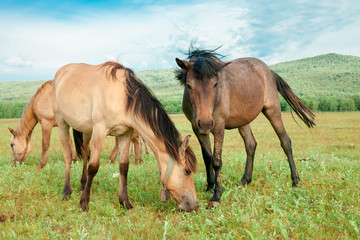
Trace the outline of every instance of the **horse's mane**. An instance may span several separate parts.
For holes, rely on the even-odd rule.
[[[222,67],[222,61],[218,58],[223,56],[215,52],[219,49],[219,47],[215,49],[211,50],[205,50],[198,48],[194,48],[192,44],[188,50],[187,59],[192,63],[192,67],[191,67],[196,79],[201,80],[205,78],[210,78],[214,76],[217,76]],[[183,86],[186,82],[186,72],[182,71],[181,69],[177,69],[175,73],[177,78]]]
[[[131,69],[123,67],[122,65],[116,62],[107,62],[102,65],[102,67],[111,67],[111,72],[110,74],[113,79],[116,79],[116,71],[119,69],[124,69],[126,76],[126,87],[127,97],[126,110],[128,113],[131,109],[134,114],[146,122],[154,132],[157,137],[163,139],[167,150],[176,161],[179,161],[179,156],[178,149],[181,143],[180,133],[179,133],[174,124],[166,112],[162,105],[155,96],[153,96],[149,90],[140,79],[137,78],[135,74]],[[189,146],[186,150],[186,165],[192,172],[196,172],[196,157]]]
[[[52,80],[51,80],[42,84],[37,90],[26,105],[21,116],[20,121],[16,130],[16,132],[28,131],[27,138],[30,138],[31,135],[33,130],[33,127],[30,127],[27,121],[29,121],[28,117],[29,118],[32,118],[36,120],[37,123],[38,121],[38,120],[34,114],[33,109],[34,100],[35,100],[37,96],[41,93],[46,84],[52,84]]]

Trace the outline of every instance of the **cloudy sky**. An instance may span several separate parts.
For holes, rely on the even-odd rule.
[[[285,1],[268,0],[190,1],[186,0],[176,1],[163,1],[139,0],[135,1],[109,0],[84,0],[80,1],[64,0],[58,1],[40,0],[36,1],[12,0],[10,1],[0,1],[0,81],[52,79],[57,69],[70,62],[82,62],[97,64],[110,60],[116,60],[136,71],[175,67],[174,57],[184,58],[191,41],[196,40],[196,45],[208,49],[212,49],[222,45],[218,52],[226,56],[224,60],[248,56],[260,58],[268,64],[314,56],[327,53],[335,53],[360,56],[360,0],[293,0]]]

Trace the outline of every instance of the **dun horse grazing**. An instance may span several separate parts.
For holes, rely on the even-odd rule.
[[[41,123],[42,133],[42,153],[40,161],[36,169],[42,169],[47,164],[47,152],[49,147],[52,128],[57,126],[54,115],[52,105],[53,85],[53,81],[48,81],[40,86],[26,106],[21,117],[20,121],[16,130],[9,128],[9,130],[13,136],[10,141],[10,145],[12,149],[12,156],[14,163],[19,162],[21,165],[25,160],[31,150],[31,142],[30,142],[33,130],[38,123]],[[76,162],[76,154],[72,149],[72,160]],[[71,138],[69,138],[70,143],[71,145]]]
[[[189,50],[188,61],[175,59],[180,68],[177,73],[177,77],[181,84],[185,85],[182,108],[192,127],[200,143],[207,173],[207,191],[215,190],[208,207],[219,204],[222,193],[222,187],[220,173],[222,166],[222,151],[225,129],[237,128],[244,141],[247,157],[244,175],[240,183],[244,185],[251,182],[252,178],[254,154],[257,145],[249,124],[262,112],[270,122],[280,140],[283,149],[288,159],[291,171],[292,185],[297,186],[300,180],[293,158],[291,141],[285,130],[282,122],[278,91],[284,98],[295,112],[309,128],[315,125],[313,121],[315,116],[299,99],[293,92],[287,83],[277,74],[271,70],[261,60],[253,58],[242,58],[226,62],[220,61],[215,50],[207,50],[195,49],[191,46]],[[210,131],[214,136],[214,153],[212,154],[209,136]]]
[[[147,88],[135,75],[131,69],[125,68],[117,62],[108,62],[100,65],[74,64],[66,65],[57,72],[54,81],[54,96],[53,103],[54,111],[59,128],[59,135],[63,148],[63,154],[66,167],[66,175],[64,191],[65,197],[71,194],[70,179],[71,147],[68,141],[70,126],[83,134],[84,146],[84,153],[89,152],[89,141],[91,152],[87,170],[82,173],[86,176],[86,184],[80,200],[81,209],[88,210],[91,184],[98,170],[100,153],[106,135],[117,136],[119,143],[119,168],[120,172],[119,183],[119,201],[125,208],[132,209],[127,192],[127,175],[129,164],[129,145],[134,128],[141,135],[154,152],[157,159],[162,181],[164,188],[164,192],[169,191],[182,210],[189,211],[194,209],[196,204],[196,196],[193,179],[193,173],[196,169],[196,159],[189,145],[189,135],[182,142],[179,133],[158,100],[153,96]]]

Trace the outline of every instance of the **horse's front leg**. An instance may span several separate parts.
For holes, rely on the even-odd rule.
[[[132,209],[133,207],[130,202],[128,197],[127,188],[127,176],[129,165],[129,150],[132,132],[133,131],[128,131],[130,132],[120,137],[118,137],[119,147],[119,170],[120,174],[119,179],[119,195],[118,193],[120,205],[121,204],[127,209]]]
[[[195,129],[193,129],[196,135],[201,146],[202,154],[206,169],[207,179],[207,187],[206,191],[213,192],[215,184],[215,179],[214,170],[212,164],[212,156],[210,139],[209,134],[205,135],[197,133],[199,132]]]
[[[214,194],[207,208],[211,208],[221,203],[220,202],[220,201],[223,190],[222,187],[221,178],[220,173],[221,175],[222,161],[222,149],[223,145],[224,135],[225,128],[223,126],[222,128],[218,128],[214,130],[214,151],[212,165],[215,172],[215,185]]]
[[[100,125],[99,126],[95,126],[92,133],[90,151],[91,151],[89,165],[88,163],[87,174],[87,179],[84,190],[81,196],[80,203],[80,205],[83,211],[84,211],[88,210],[89,206],[90,195],[90,191],[93,179],[97,173],[98,172],[99,164],[100,153],[101,153],[103,143],[105,139],[107,133],[107,129]]]
[[[47,152],[50,144],[51,132],[54,124],[47,121],[43,121],[42,123],[41,121],[42,135],[42,152],[40,161],[37,167],[38,170],[43,168],[46,164],[47,162]]]

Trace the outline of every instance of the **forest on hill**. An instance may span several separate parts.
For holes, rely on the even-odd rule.
[[[270,68],[284,78],[294,91],[304,102],[308,106],[314,111],[353,111],[360,110],[360,57],[343,55],[332,53],[323,55],[270,65]],[[183,88],[175,78],[174,73],[175,69],[161,69],[157,70],[149,70],[137,72],[137,76],[143,81],[160,100],[168,112],[175,113],[180,113],[182,100]],[[24,107],[36,90],[44,81],[15,81],[11,82],[0,82],[0,118],[9,118],[20,117]],[[290,110],[287,103],[281,98],[282,111]]]

